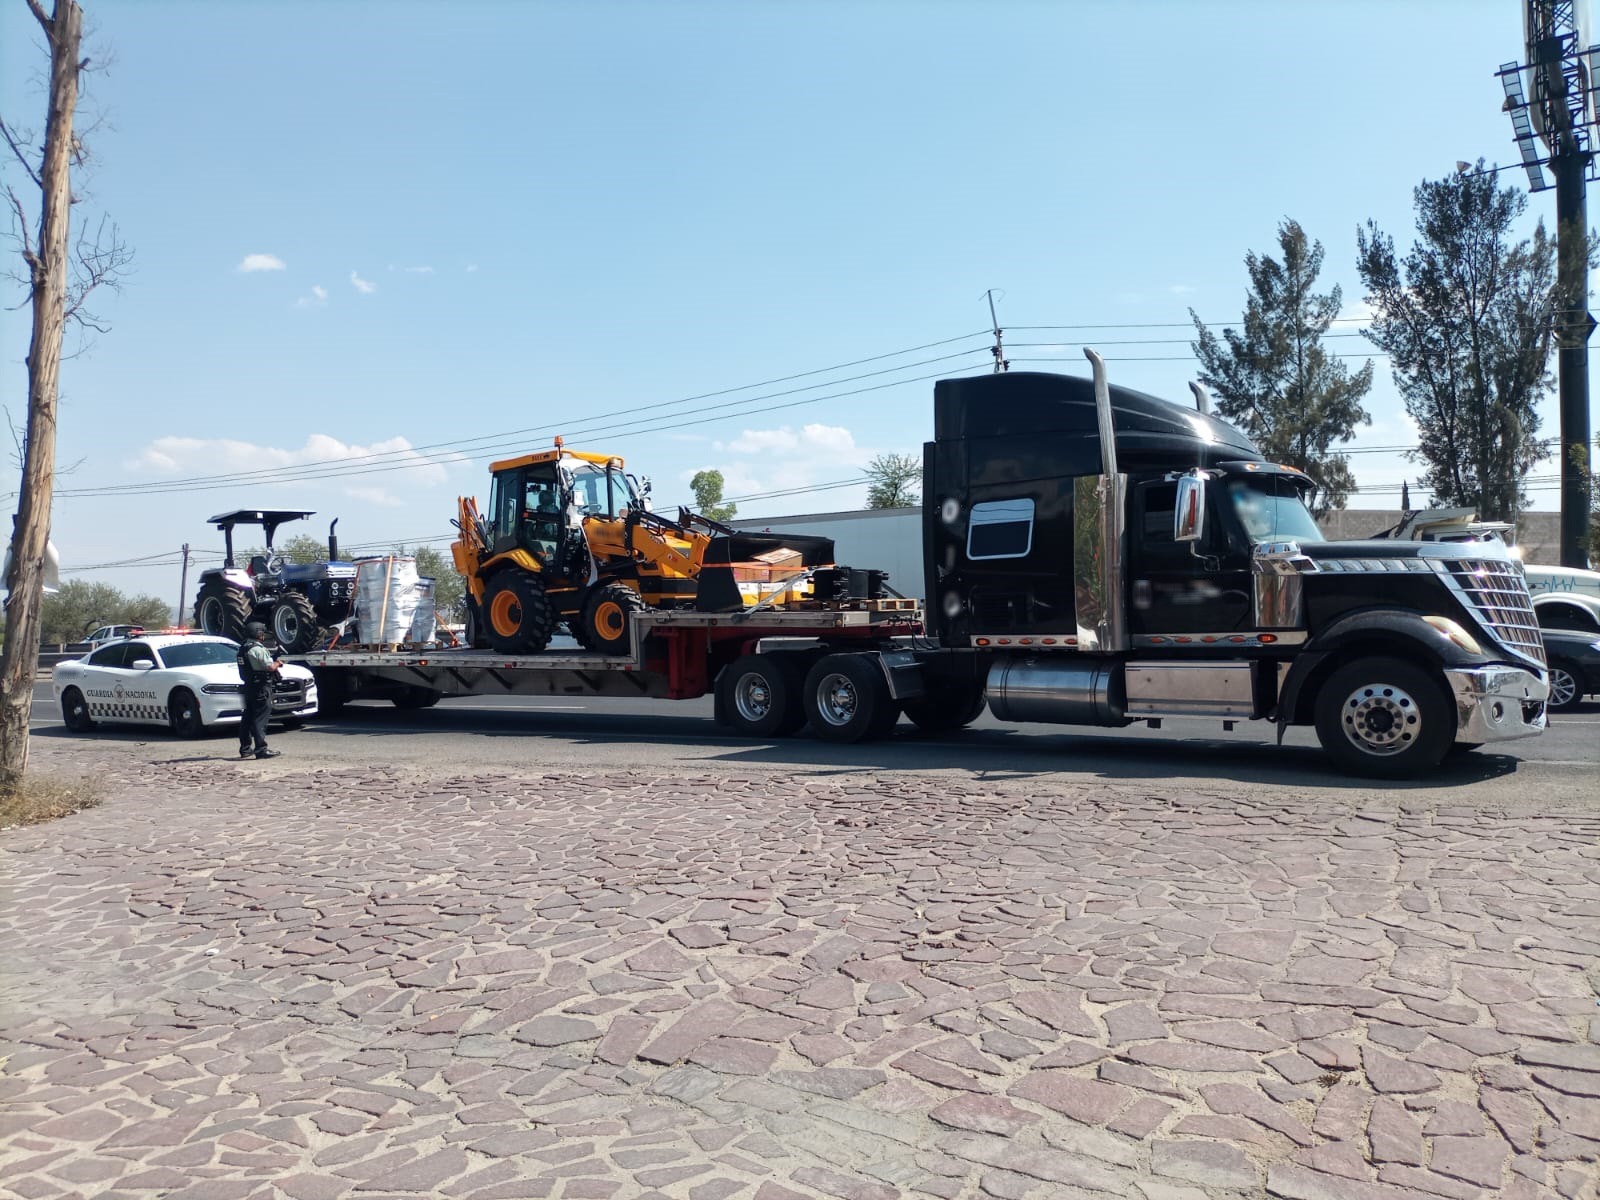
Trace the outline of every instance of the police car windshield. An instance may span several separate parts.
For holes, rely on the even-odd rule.
[[[168,668],[183,668],[236,663],[236,648],[230,644],[218,642],[194,642],[175,644],[162,648],[159,652],[163,664]]]
[[[1259,543],[1278,541],[1320,542],[1326,540],[1306,506],[1300,485],[1293,478],[1280,475],[1256,475],[1230,478],[1226,484],[1226,491],[1234,511],[1252,542]]]

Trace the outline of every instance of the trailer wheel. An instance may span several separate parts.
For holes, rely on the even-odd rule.
[[[923,696],[903,701],[904,714],[920,729],[929,733],[945,733],[968,726],[982,714],[986,706],[986,697],[982,686],[974,685],[935,687]]]
[[[639,593],[624,583],[610,583],[596,589],[586,600],[580,618],[571,624],[572,633],[584,647],[604,654],[619,655],[628,653],[631,648],[631,629],[635,615],[647,610],[647,605]]]
[[[806,723],[807,716],[802,694],[804,670],[798,654],[753,654],[743,655],[723,671],[717,679],[717,703],[729,726],[739,735],[767,738],[793,735]]]
[[[535,574],[517,569],[508,569],[494,576],[486,586],[482,603],[487,637],[492,648],[503,653],[537,653],[544,650],[549,641],[552,623],[549,603],[542,580]]]
[[[1456,732],[1456,719],[1444,687],[1433,674],[1414,664],[1393,658],[1376,656],[1358,659],[1337,669],[1323,684],[1315,699],[1315,724],[1320,744],[1338,764],[1349,772],[1381,778],[1407,778],[1437,767],[1449,750]]]
[[[437,704],[442,697],[442,693],[434,689],[418,686],[408,686],[405,690],[390,697],[392,704],[398,709],[410,711],[430,708]]]
[[[900,715],[899,706],[890,693],[888,683],[879,667],[865,655],[835,652],[820,659],[807,674],[802,690],[808,722],[819,739],[841,743],[851,743],[888,737]]]

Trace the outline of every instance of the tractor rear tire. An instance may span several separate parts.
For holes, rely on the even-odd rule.
[[[545,649],[551,636],[552,622],[550,604],[541,578],[533,573],[513,568],[496,574],[486,585],[482,603],[486,636],[492,649],[504,653],[539,653]]]
[[[274,637],[286,653],[299,654],[309,651],[316,645],[319,633],[315,610],[309,598],[298,592],[285,592],[274,603],[271,616],[271,626]]]
[[[594,590],[585,603],[580,619],[572,624],[574,635],[586,649],[610,655],[625,655],[632,649],[631,632],[635,616],[647,610],[648,606],[636,590],[622,583],[610,583]]]
[[[194,612],[195,627],[206,634],[230,638],[236,641],[243,641],[245,625],[250,621],[253,607],[252,599],[243,592],[219,580],[210,580],[202,586],[197,596]]]

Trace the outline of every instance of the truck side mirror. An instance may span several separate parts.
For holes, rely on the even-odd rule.
[[[1205,498],[1205,479],[1195,475],[1185,475],[1178,480],[1174,520],[1174,541],[1193,543],[1202,540],[1204,532]]]

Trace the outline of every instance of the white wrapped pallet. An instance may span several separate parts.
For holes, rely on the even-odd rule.
[[[419,599],[416,560],[408,555],[357,559],[356,610],[360,642],[372,645],[410,640],[410,630]]]
[[[419,577],[417,581],[417,600],[408,635],[408,640],[419,643],[432,642],[436,637],[436,612],[434,595],[435,581],[429,577]]]

